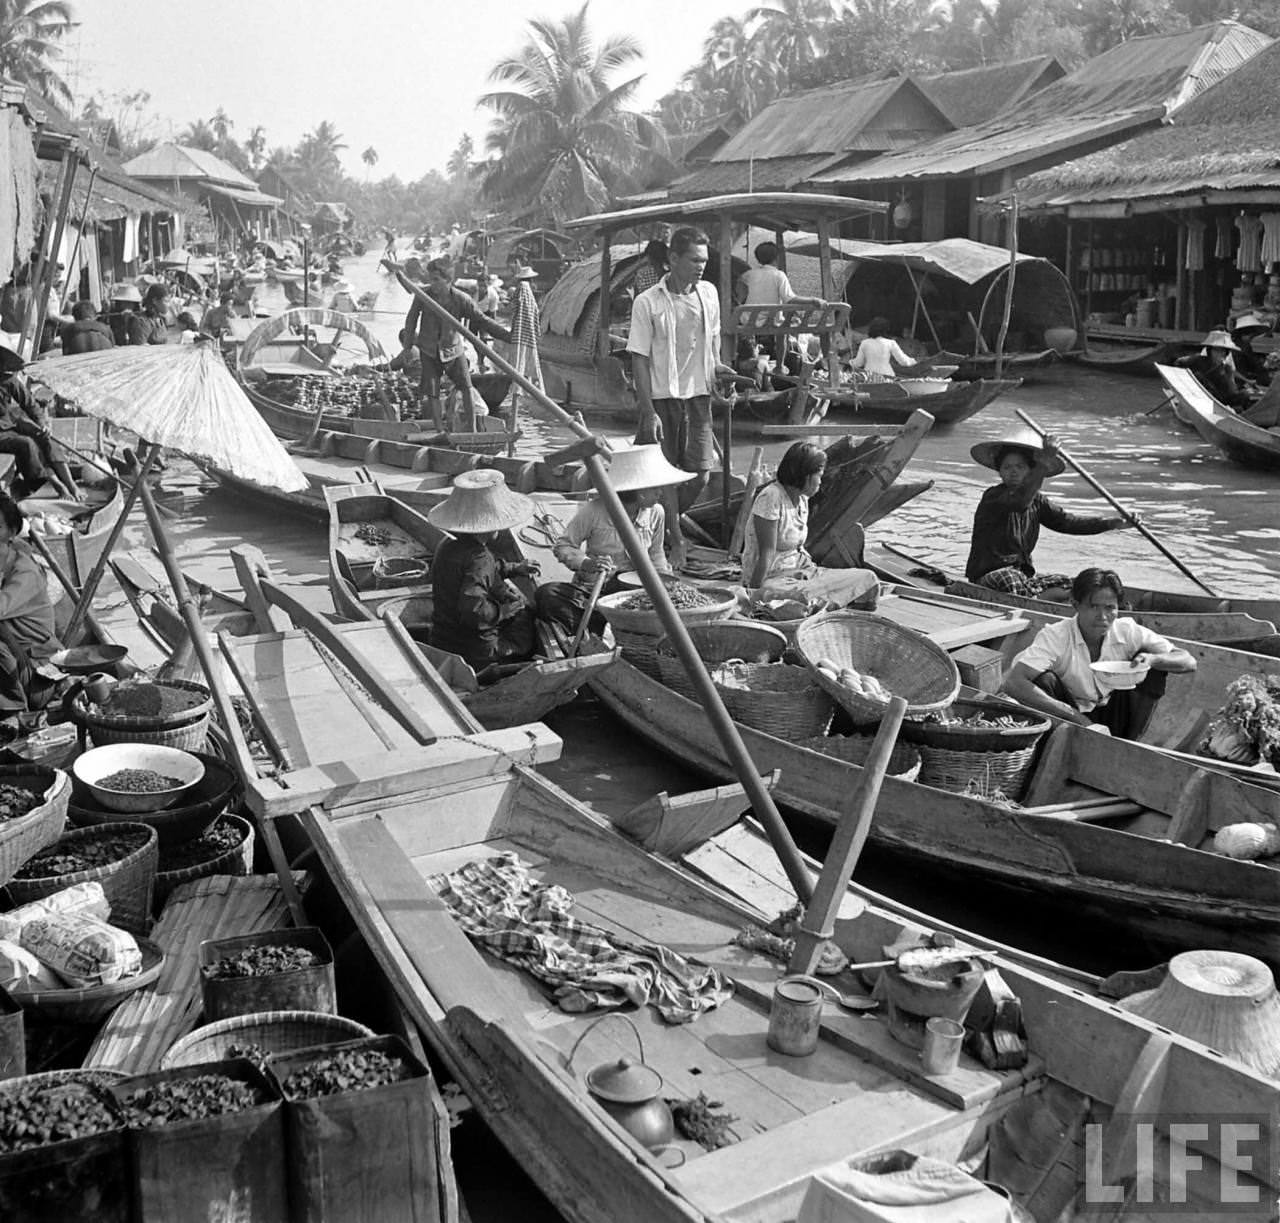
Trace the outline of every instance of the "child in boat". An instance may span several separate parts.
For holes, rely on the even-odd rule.
[[[1070,586],[1075,615],[1042,628],[1030,645],[1014,658],[1001,690],[1027,706],[1118,737],[1135,740],[1143,734],[1165,689],[1168,674],[1194,672],[1197,664],[1191,655],[1129,617],[1118,615],[1125,598],[1122,582],[1114,571],[1091,567],[1080,572]],[[1130,689],[1111,689],[1090,668],[1091,662],[1124,661],[1150,668],[1139,684]]]
[[[968,580],[1003,593],[1062,602],[1067,596],[1071,578],[1061,574],[1037,574],[1031,562],[1041,525],[1063,534],[1095,534],[1137,525],[1138,517],[1076,515],[1068,513],[1040,491],[1043,481],[1066,470],[1053,435],[1040,436],[1024,430],[1003,439],[978,443],[969,451],[976,462],[999,473],[1001,483],[984,491],[975,514],[966,573]]]
[[[459,473],[448,498],[430,510],[427,520],[453,536],[438,547],[431,564],[433,603],[431,645],[458,655],[479,672],[494,664],[526,661],[533,655],[535,640],[532,609],[521,593],[506,579],[519,576],[535,577],[539,567],[533,562],[514,563],[500,559],[491,548],[498,534],[528,521],[534,509],[532,500],[507,488],[501,473],[490,469]]]

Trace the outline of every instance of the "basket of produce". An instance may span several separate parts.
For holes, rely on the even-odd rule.
[[[857,734],[849,735],[830,734],[818,736],[797,741],[797,745],[842,761],[860,766],[865,765],[874,741],[874,736]],[[893,746],[887,768],[887,774],[902,780],[913,781],[919,777],[922,765],[920,751],[916,746],[898,739]]]
[[[201,684],[176,679],[160,681],[137,679],[114,684],[104,703],[93,702],[83,690],[72,690],[63,705],[70,719],[85,729],[95,745],[116,743],[143,742],[196,751],[204,747],[212,704],[209,690]]]
[[[869,612],[840,611],[816,616],[802,624],[795,634],[794,648],[821,686],[849,713],[855,724],[865,725],[879,721],[887,710],[892,695],[907,700],[907,717],[917,717],[951,704],[961,687],[958,669],[948,653],[925,635]]]
[[[202,941],[199,951],[204,1015],[209,1021],[271,1011],[300,1010],[331,1013],[337,1012],[333,953],[322,932],[316,927],[298,927]]]
[[[137,990],[156,981],[164,964],[164,952],[158,945],[140,936],[134,940],[140,955],[140,968],[136,973],[106,983],[86,986],[44,987],[30,990],[15,988],[10,993],[25,1009],[37,1012],[52,1023],[97,1023]]]
[[[918,780],[922,784],[956,793],[967,793],[990,797],[1001,794],[1011,802],[1019,802],[1023,797],[1035,757],[1036,746],[1008,751],[969,751],[938,748],[922,744],[919,748],[922,764]]]
[[[28,860],[46,846],[58,840],[64,830],[71,789],[70,776],[60,770],[36,765],[0,766],[0,884],[7,883]]]
[[[238,799],[240,788],[239,778],[232,766],[220,757],[205,753],[192,753],[204,766],[203,775],[179,805],[155,812],[132,812],[129,817],[130,822],[146,823],[155,828],[158,834],[162,863],[166,849],[185,844],[201,836],[212,828],[224,810]],[[96,802],[86,788],[74,785],[67,813],[69,821],[78,828],[120,821],[120,815]]]
[[[807,669],[785,663],[747,663],[734,661],[712,668],[711,677],[731,718],[746,726],[789,741],[797,741],[823,734],[830,723],[835,707],[832,698],[818,686]]]
[[[244,876],[250,873],[252,867],[254,832],[252,824],[244,817],[225,811],[206,832],[197,838],[180,844],[161,849],[155,881],[154,906],[158,911],[173,890],[182,884],[212,875]]]
[[[151,813],[173,806],[189,796],[204,775],[204,764],[196,755],[177,748],[145,743],[118,743],[90,749],[77,757],[72,766],[73,777],[102,808],[122,814]]]
[[[599,600],[597,608],[610,624],[615,640],[625,659],[654,678],[660,678],[656,657],[656,645],[666,633],[646,591],[617,591]],[[737,606],[736,595],[724,586],[699,588],[674,580],[667,588],[680,619],[687,627],[726,620]]]
[[[165,1069],[239,1057],[260,1061],[266,1058],[300,1049],[372,1037],[374,1033],[362,1024],[335,1014],[293,1010],[240,1015],[203,1026],[176,1041],[162,1057],[160,1066]]]
[[[1244,674],[1226,686],[1223,707],[1218,710],[1210,723],[1208,736],[1200,747],[1201,753],[1207,756],[1250,766],[1263,761],[1280,770],[1280,677]]]
[[[708,670],[732,660],[748,663],[774,663],[781,660],[787,645],[786,636],[778,628],[748,620],[731,619],[692,627],[688,630],[696,650]],[[694,694],[692,684],[669,639],[663,636],[656,645],[655,650],[659,678],[668,687],[684,696],[692,698]]]
[[[771,625],[786,635],[788,641],[793,640],[798,627],[811,617],[829,610],[835,610],[835,604],[824,598],[805,600],[782,598],[763,598],[757,597],[752,599],[747,614],[752,621]]]
[[[1050,727],[1049,719],[1024,707],[1001,701],[959,698],[944,708],[921,717],[904,719],[898,736],[907,742],[935,748],[975,752],[988,751],[1006,752],[1035,746]]]
[[[158,857],[158,837],[154,828],[140,823],[119,822],[89,828],[73,829],[29,859],[6,886],[9,895],[15,906],[38,900],[81,882],[99,882],[110,906],[111,923],[135,935],[147,930]]]

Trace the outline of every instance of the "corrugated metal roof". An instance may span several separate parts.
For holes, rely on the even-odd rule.
[[[973,125],[985,121],[1030,93],[1066,75],[1066,70],[1054,56],[1043,55],[1024,59],[914,77],[917,84],[950,119],[957,128]]]
[[[733,162],[756,158],[792,157],[803,154],[833,154],[849,146],[848,142],[874,124],[898,95],[912,117],[912,128],[919,128],[922,115],[936,118],[935,131],[947,130],[952,124],[934,102],[907,76],[888,80],[854,81],[793,94],[776,100],[754,117],[715,154],[712,162]]]
[[[163,180],[186,179],[206,179],[236,187],[254,189],[257,185],[233,166],[209,152],[173,143],[166,143],[136,157],[124,165],[124,170],[133,177]]]

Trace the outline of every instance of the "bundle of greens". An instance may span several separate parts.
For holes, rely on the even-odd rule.
[[[1209,735],[1202,749],[1205,754],[1224,760],[1250,765],[1265,761],[1280,769],[1280,677],[1261,677],[1250,674],[1240,677],[1228,686],[1226,702],[1210,724]]]

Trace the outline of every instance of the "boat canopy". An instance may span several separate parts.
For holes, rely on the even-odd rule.
[[[817,193],[757,192],[734,194],[681,201],[669,201],[623,210],[586,216],[565,222],[563,227],[569,231],[588,229],[606,233],[639,225],[666,222],[715,222],[727,216],[736,224],[748,224],[775,231],[796,230],[815,231],[820,222],[833,226],[847,220],[868,215],[886,213],[891,205],[884,202]]]
[[[256,364],[255,359],[264,348],[287,331],[304,333],[308,327],[335,328],[335,344],[339,333],[349,332],[365,342],[371,360],[375,362],[385,360],[387,355],[380,342],[364,323],[346,313],[319,307],[297,307],[263,322],[246,337],[240,353],[239,364],[242,369]],[[326,362],[319,369],[303,368],[280,371],[291,373],[323,372]]]

